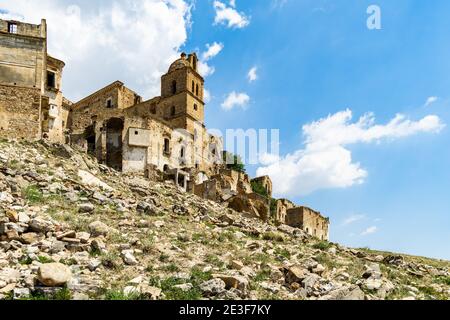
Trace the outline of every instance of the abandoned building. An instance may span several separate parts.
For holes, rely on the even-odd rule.
[[[276,201],[276,207],[275,220],[280,223],[285,224],[286,224],[286,219],[287,211],[290,209],[295,208],[295,204],[289,200],[285,199],[280,199]]]
[[[293,227],[299,228],[303,230],[310,235],[319,239],[324,240],[329,240],[329,219],[324,217],[318,212],[306,207],[295,207],[287,210],[286,219],[286,224]]]
[[[126,173],[145,175],[150,179],[171,180],[181,188],[203,198],[218,202],[227,203],[230,208],[267,220],[271,217],[272,182],[269,176],[259,177],[251,180],[247,174],[232,170],[225,166],[222,159],[223,147],[222,138],[209,134],[205,124],[204,79],[198,72],[198,59],[196,54],[184,54],[169,66],[167,73],[161,76],[161,95],[146,101],[138,94],[118,80],[73,103],[64,97],[61,90],[64,62],[47,54],[47,31],[46,20],[42,19],[40,26],[21,22],[0,20],[0,137],[33,140],[46,139],[53,143],[68,144],[80,148],[111,168]],[[276,202],[275,221],[305,230],[309,234],[320,239],[328,239],[329,220],[313,210],[297,206],[288,200],[282,199]]]
[[[53,141],[61,143],[65,142],[64,130],[66,129],[69,112],[69,103],[63,103],[63,96],[61,90],[62,73],[65,63],[47,54],[47,30],[46,21],[42,20],[40,25],[36,25],[13,21],[0,20],[0,128],[2,136],[12,138],[36,139],[47,138]]]

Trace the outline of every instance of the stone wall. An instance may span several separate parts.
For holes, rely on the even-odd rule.
[[[288,210],[286,217],[286,224],[290,226],[300,228],[310,235],[322,240],[329,240],[329,220],[321,215],[320,213],[306,207],[297,207]]]
[[[284,224],[286,223],[286,219],[287,211],[295,207],[294,203],[286,199],[278,199],[276,203],[276,213],[275,220],[279,222]]]
[[[0,84],[23,86],[42,89],[45,82],[46,72],[46,28],[44,20],[43,25],[35,25],[16,22],[18,30],[16,34],[8,32],[8,21],[0,20]]]
[[[40,101],[41,99],[40,90],[36,88],[24,88],[12,86],[0,85],[0,136],[8,138],[19,138],[33,140],[40,138]]]

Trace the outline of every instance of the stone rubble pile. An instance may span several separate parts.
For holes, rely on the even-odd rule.
[[[93,159],[66,146],[49,145],[43,142],[36,143],[10,142],[1,141],[0,146],[0,299],[27,299],[41,295],[51,299],[68,292],[64,298],[76,299],[141,298],[153,300],[185,298],[204,299],[313,299],[317,300],[444,299],[450,296],[450,263],[409,258],[401,255],[379,254],[364,250],[357,250],[313,239],[300,230],[285,225],[277,226],[237,213],[223,205],[182,192],[172,183],[155,183],[138,176],[124,175],[97,163]]]

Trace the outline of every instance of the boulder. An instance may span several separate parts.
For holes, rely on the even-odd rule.
[[[214,296],[219,294],[225,291],[226,286],[225,282],[221,279],[217,278],[211,280],[203,282],[200,286],[200,289],[205,295],[210,296]]]
[[[90,213],[94,211],[95,210],[95,206],[92,203],[86,202],[78,205],[78,211],[81,213]]]
[[[88,227],[90,232],[93,237],[104,236],[105,236],[109,233],[110,229],[107,225],[99,221],[95,221],[88,225],[90,226]]]
[[[226,289],[232,289],[232,288],[241,290],[242,291],[246,291],[247,288],[249,283],[248,279],[242,276],[234,275],[224,275],[216,274],[212,276],[214,277],[212,278],[217,278],[222,280],[224,281],[226,285]]]
[[[132,266],[137,265],[138,263],[137,259],[135,258],[133,254],[133,250],[125,250],[121,252],[122,258],[125,264]]]
[[[39,267],[37,275],[39,282],[46,286],[51,287],[62,286],[66,284],[71,280],[72,274],[70,269],[66,266],[60,263],[51,263],[47,264],[43,264]]]
[[[46,233],[52,231],[54,231],[54,227],[52,223],[46,220],[44,220],[40,218],[35,218],[31,220],[29,224],[29,227],[32,231],[40,233]]]
[[[306,269],[300,266],[293,266],[285,270],[285,279],[286,283],[290,284],[295,282],[300,283],[306,278],[309,273]]]
[[[33,244],[39,241],[40,239],[39,235],[36,233],[25,233],[21,235],[21,242],[25,244]]]

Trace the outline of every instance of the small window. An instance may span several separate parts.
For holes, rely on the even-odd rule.
[[[198,111],[198,107],[197,104],[194,104],[194,110],[197,111]]]
[[[199,93],[199,86],[197,83],[196,88],[196,94],[198,97]]]
[[[192,81],[192,91],[194,94],[195,90],[195,83],[196,82]]]
[[[170,140],[166,138],[164,141],[164,152],[165,154],[169,154],[170,152]]]
[[[56,76],[54,72],[48,71],[47,74],[47,86],[50,88],[56,88]]]
[[[135,131],[135,135],[139,135],[139,132],[137,131]]]
[[[183,158],[184,158],[185,154],[185,149],[183,146],[180,151],[180,157]]]
[[[171,111],[171,116],[175,116],[176,112],[176,107],[174,106],[172,106]]]
[[[17,34],[17,24],[15,23],[8,23],[8,32],[10,33]]]
[[[106,104],[106,108],[110,109],[113,108],[112,100],[110,97],[108,100],[107,98]]]

